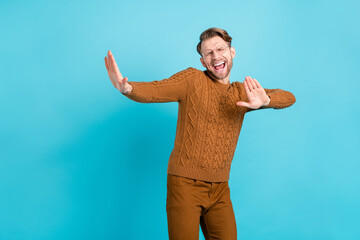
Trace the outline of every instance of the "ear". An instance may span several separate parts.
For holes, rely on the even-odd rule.
[[[232,58],[234,58],[236,54],[235,48],[233,46],[232,48],[231,46],[230,51]]]
[[[204,62],[203,58],[200,58],[201,64],[202,62],[203,67],[206,67]]]

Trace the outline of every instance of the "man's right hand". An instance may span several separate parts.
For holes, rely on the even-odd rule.
[[[108,54],[105,58],[105,65],[108,72],[109,77],[114,87],[120,91],[121,93],[125,93],[126,94],[131,92],[132,90],[132,85],[127,82],[128,78],[127,77],[123,78],[122,74],[120,72],[113,55],[112,54],[110,50],[109,49]]]

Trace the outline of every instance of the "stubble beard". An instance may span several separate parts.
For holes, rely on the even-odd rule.
[[[228,77],[231,71],[233,65],[232,58],[230,61],[226,61],[226,63],[227,67],[226,65],[227,71],[225,77],[220,77],[216,76],[212,69],[212,66],[210,66],[210,70],[208,67],[207,70],[208,72],[213,79],[218,80],[222,80]]]

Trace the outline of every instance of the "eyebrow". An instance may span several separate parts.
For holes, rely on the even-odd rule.
[[[219,47],[227,47],[224,45],[219,45],[214,48],[217,49]],[[211,49],[208,49],[204,50],[204,53],[211,51],[214,51]]]
[[[227,45],[220,44],[222,45],[218,45],[214,48],[216,49],[216,48],[225,46],[226,48]],[[209,50],[213,51],[211,50],[213,49],[207,49],[203,51],[205,52]]]

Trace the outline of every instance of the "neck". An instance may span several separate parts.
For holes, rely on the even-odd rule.
[[[217,81],[223,84],[228,84],[229,82],[229,78],[225,78],[223,79],[214,79]]]
[[[216,78],[216,77],[212,75],[212,73],[206,70],[205,72],[206,72],[209,77],[218,82],[223,84],[227,84],[229,83],[230,73],[224,78],[220,79],[222,78]]]

